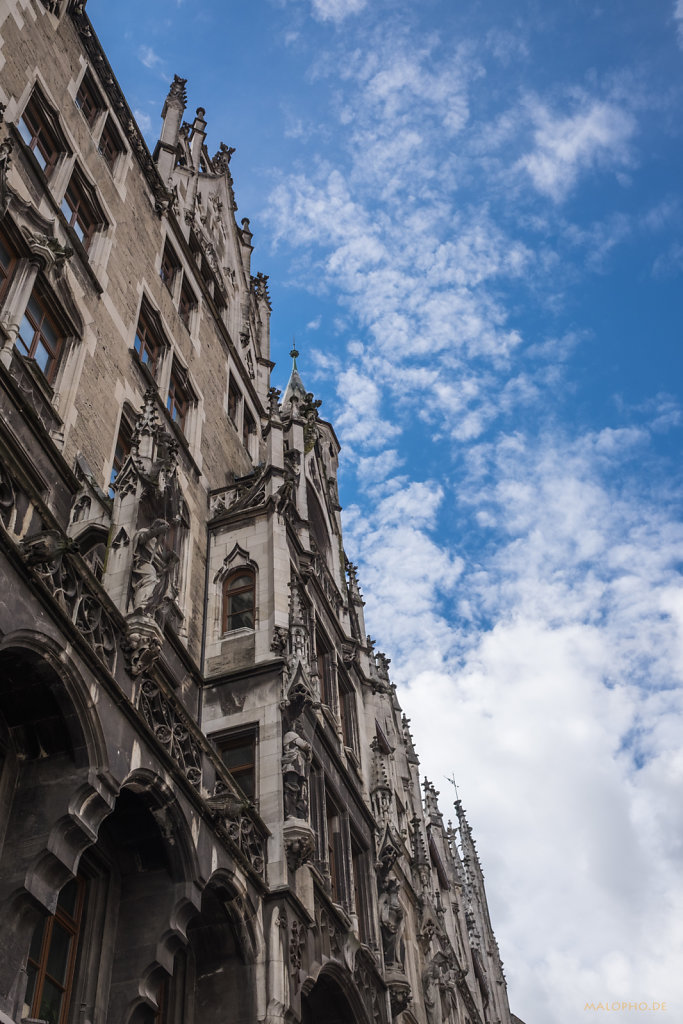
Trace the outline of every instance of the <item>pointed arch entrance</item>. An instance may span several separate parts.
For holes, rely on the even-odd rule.
[[[309,987],[305,984],[302,999],[302,1024],[370,1024],[368,1016],[355,986],[344,970],[336,965],[332,964],[323,968],[314,984]]]

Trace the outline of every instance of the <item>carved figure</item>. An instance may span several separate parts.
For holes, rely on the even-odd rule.
[[[311,756],[311,745],[292,729],[285,734],[283,742],[282,768],[284,784],[284,800],[285,818],[292,817],[302,819],[308,819],[309,799],[308,786]]]
[[[172,571],[179,558],[174,552],[165,548],[162,538],[171,525],[164,519],[156,519],[151,527],[141,529],[135,534],[133,563],[131,579],[132,599],[134,611],[149,614],[159,610],[167,598],[172,597]]]
[[[440,969],[437,963],[433,960],[428,965],[423,974],[423,986],[425,1006],[428,1024],[441,1024],[443,1019],[442,1010],[439,980],[440,976]]]
[[[379,899],[379,914],[385,965],[394,967],[400,970],[404,970],[404,945],[402,937],[405,914],[399,899],[399,882],[395,879],[389,878],[384,883]]]

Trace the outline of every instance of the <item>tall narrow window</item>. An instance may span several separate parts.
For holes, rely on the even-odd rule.
[[[223,633],[242,628],[254,629],[255,596],[255,577],[253,571],[246,569],[238,569],[227,577],[223,586]]]
[[[163,346],[157,333],[150,322],[147,313],[143,311],[139,320],[134,343],[134,347],[141,363],[147,366],[153,375],[155,375],[161,355]]]
[[[114,484],[131,450],[133,429],[131,418],[126,412],[124,407],[119,427],[110,476],[109,487],[109,497],[114,498]]]
[[[59,896],[55,915],[48,918],[36,928],[30,947],[27,964],[28,979],[23,1016],[46,1021],[50,1024],[65,1024],[69,1013],[69,1003],[74,975],[85,893],[85,882],[79,877],[64,885]]]
[[[7,286],[12,274],[14,262],[14,256],[12,248],[8,241],[4,236],[0,235],[0,301],[3,297]]]
[[[338,810],[328,796],[326,803],[327,862],[328,867],[332,899],[336,902],[341,902],[340,882],[339,843],[338,839],[340,823]]]
[[[94,234],[104,226],[103,219],[90,197],[76,175],[73,175],[61,204],[62,213],[87,251],[91,244]]]
[[[62,338],[42,298],[35,291],[29,301],[20,325],[15,344],[20,353],[35,361],[49,382],[54,379],[62,343]]]
[[[354,904],[358,921],[359,938],[365,943],[369,943],[373,934],[371,909],[372,905],[369,887],[368,857],[366,853],[352,835],[351,842],[353,876]]]
[[[179,368],[174,365],[171,375],[166,405],[172,419],[180,428],[184,432],[186,424],[187,414],[191,403],[190,396],[184,377]]]
[[[217,744],[222,760],[246,796],[253,800],[255,794],[256,772],[256,731],[253,727],[247,730],[241,729],[233,734],[221,738]]]
[[[88,124],[92,128],[100,112],[104,109],[104,105],[100,96],[94,84],[92,77],[89,72],[86,72],[79,87],[75,100],[76,106],[80,109]]]
[[[189,330],[191,325],[191,319],[193,311],[197,308],[197,300],[189,285],[186,280],[183,280],[180,296],[179,307],[179,314],[182,321]]]
[[[160,270],[160,278],[165,285],[169,292],[172,292],[176,277],[180,269],[178,259],[170,246],[166,244],[163,254]]]
[[[335,706],[334,695],[332,661],[332,652],[329,646],[318,631],[316,634],[316,653],[318,674],[322,703],[328,705],[331,709]]]
[[[228,414],[234,426],[238,426],[239,413],[242,397],[239,389],[231,376],[229,381],[228,396]]]
[[[119,134],[115,128],[111,117],[107,117],[98,145],[99,151],[112,173],[113,173],[119,157],[125,150],[123,143]]]
[[[339,708],[344,745],[358,754],[359,748],[358,728],[355,691],[352,684],[347,679],[340,675],[338,679],[339,693]]]
[[[41,101],[35,90],[20,118],[18,126],[20,134],[48,178],[55,165],[60,154],[60,144],[56,133],[50,124],[45,106]]]
[[[251,439],[256,433],[256,423],[254,418],[245,406],[242,430],[242,438],[244,447],[251,453]]]
[[[347,913],[353,909],[353,895],[351,883],[351,849],[348,811],[343,810],[326,792],[327,862],[332,899],[343,906]]]

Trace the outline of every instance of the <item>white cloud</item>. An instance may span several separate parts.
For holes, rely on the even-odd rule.
[[[597,169],[615,169],[628,164],[630,157],[629,143],[635,131],[636,123],[632,113],[614,103],[585,96],[575,114],[567,116],[554,113],[540,99],[529,99],[526,104],[534,125],[534,149],[520,158],[517,166],[528,173],[536,189],[556,202],[562,202],[575,186],[581,173]]]
[[[368,378],[354,367],[350,367],[339,376],[338,393],[341,411],[335,419],[337,427],[352,445],[356,444],[363,448],[373,448],[382,447],[400,433],[400,428],[382,417],[380,409],[381,403],[381,393],[376,383]]]
[[[677,27],[677,35],[679,44],[683,49],[683,0],[675,0],[673,12],[674,19]]]
[[[678,403],[663,395],[648,409],[619,409],[620,422],[572,437],[558,432],[556,415],[573,383],[567,366],[592,333],[562,311],[567,289],[589,273],[604,271],[617,248],[667,222],[669,207],[645,215],[607,210],[568,224],[556,205],[601,173],[613,175],[635,167],[636,105],[625,91],[599,83],[538,98],[514,91],[483,123],[480,58],[466,42],[448,52],[438,36],[409,39],[385,26],[351,51],[342,46],[319,57],[315,79],[333,75],[336,159],[315,161],[280,179],[267,212],[282,245],[293,247],[303,276],[334,290],[344,308],[338,331],[352,335],[346,367],[322,352],[315,362],[336,392],[334,420],[359,487],[359,506],[345,510],[345,546],[360,567],[368,627],[389,654],[427,775],[438,780],[455,770],[479,834],[496,929],[507,965],[515,1011],[523,1018],[575,1024],[586,1002],[607,992],[626,997],[633,978],[654,997],[677,997],[671,953],[680,938],[681,887],[678,798],[683,768],[677,740],[682,722],[683,603],[678,568],[683,556],[683,535],[670,492],[636,488],[637,468],[653,465],[652,436],[681,422]],[[492,33],[486,44],[500,62],[524,63],[524,46]],[[554,201],[538,207],[538,192]]]
[[[387,477],[403,464],[404,460],[400,457],[396,449],[386,449],[378,455],[361,457],[358,461],[357,474],[359,482],[364,489],[371,490],[373,494],[382,495]]]
[[[153,70],[163,63],[162,57],[155,53],[151,46],[141,45],[138,49],[137,54],[140,61],[148,69]]]
[[[322,21],[333,21],[338,23],[353,14],[359,13],[366,5],[367,0],[312,0],[312,8],[314,16]]]
[[[133,112],[134,117],[143,134],[150,132],[152,127],[152,122],[149,114],[136,108]]]
[[[471,471],[452,496],[435,483],[408,484],[369,515],[357,514],[350,530],[366,598],[368,627],[392,656],[392,668],[413,726],[424,773],[438,781],[454,772],[473,813],[501,950],[525,950],[507,974],[516,997],[514,1011],[559,1024],[575,1024],[587,1000],[627,998],[683,999],[675,961],[681,938],[680,912],[683,907],[679,839],[683,822],[677,795],[683,782],[680,730],[683,723],[683,588],[678,567],[683,557],[683,528],[663,494],[635,492],[628,471],[629,459],[648,450],[647,429],[605,429],[570,440],[549,436],[537,442],[518,433],[472,450]],[[477,564],[464,564],[445,538],[438,540],[439,513],[457,498],[460,509],[482,513],[497,538]],[[466,616],[461,622],[438,611],[451,593]]]
[[[672,241],[664,252],[660,253],[655,259],[652,266],[652,276],[656,278],[663,279],[679,276],[683,271],[683,245],[677,242]]]

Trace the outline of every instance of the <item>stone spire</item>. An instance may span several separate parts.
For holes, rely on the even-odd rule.
[[[409,764],[419,765],[419,760],[415,751],[412,734],[409,727],[410,721],[403,713],[401,717],[403,735],[407,759]]]
[[[423,783],[423,787],[425,795],[424,800],[425,815],[429,820],[432,823],[442,826],[443,822],[442,816],[438,806],[438,800],[439,792],[435,789],[434,785],[425,778]]]
[[[295,398],[301,403],[306,400],[307,392],[298,370],[296,361],[299,353],[294,346],[290,352],[292,360],[292,368],[289,380],[285,390],[281,405],[283,409],[288,409],[291,405],[292,399]]]
[[[471,828],[467,819],[461,800],[457,799],[454,804],[459,822],[460,843],[463,862],[469,881],[475,884],[481,883],[483,879],[483,874],[479,860],[475,842],[472,837]]]

